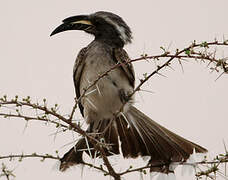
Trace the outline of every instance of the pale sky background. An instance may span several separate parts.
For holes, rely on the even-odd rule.
[[[152,55],[161,53],[160,46],[168,47],[171,43],[170,50],[181,49],[187,46],[194,40],[198,42],[207,41],[212,41],[216,38],[222,41],[223,35],[228,38],[227,8],[228,0],[201,0],[143,1],[117,0],[109,1],[105,0],[93,1],[86,0],[82,1],[73,0],[63,1],[51,0],[47,1],[43,0],[35,1],[23,0],[17,1],[9,0],[5,1],[1,0],[0,5],[0,96],[6,94],[11,97],[16,95],[23,96],[30,95],[35,101],[47,98],[49,104],[58,103],[61,107],[62,112],[69,113],[73,104],[74,92],[72,77],[73,64],[78,51],[92,41],[92,37],[83,32],[78,31],[62,33],[50,38],[50,33],[60,24],[62,19],[74,15],[87,14],[102,10],[114,12],[122,17],[132,29],[134,38],[132,44],[125,47],[132,59],[136,58],[145,53]],[[210,157],[216,154],[224,152],[223,141],[228,145],[227,126],[227,108],[228,76],[224,75],[215,82],[219,74],[215,73],[210,74],[210,71],[206,64],[190,61],[184,64],[184,74],[179,65],[174,65],[175,71],[168,69],[161,72],[168,77],[155,76],[142,88],[154,92],[153,94],[143,92],[136,99],[136,106],[153,119],[178,134],[207,148],[210,152]],[[62,146],[72,141],[72,132],[59,134],[54,142],[52,134],[57,130],[52,126],[47,126],[41,123],[34,122],[28,124],[28,128],[23,132],[25,124],[23,120],[8,120],[0,118],[0,156],[4,155],[24,152],[25,154],[34,152],[54,154],[55,150],[59,150],[61,156],[73,145]],[[14,162],[9,164],[9,167],[15,168],[16,180],[41,179],[69,180],[80,179],[81,175],[80,167],[64,173],[58,173],[56,166],[56,161],[46,161],[42,163],[36,159],[28,159],[20,163]],[[139,62],[134,64],[137,77],[142,77],[142,72],[154,70],[154,62]],[[84,169],[83,179],[109,179],[102,174]],[[125,178],[128,179],[139,179],[139,175],[135,174]],[[219,53],[228,56],[227,49],[222,49]],[[182,175],[177,174],[178,179],[183,179]],[[128,163],[121,160],[120,164]]]

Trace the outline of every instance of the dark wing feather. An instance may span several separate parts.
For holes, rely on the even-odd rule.
[[[85,63],[85,55],[87,51],[87,50],[86,46],[85,48],[81,49],[77,57],[74,65],[73,74],[73,78],[75,89],[77,99],[81,96],[80,93],[80,81],[82,73]],[[83,117],[84,117],[84,108],[81,103],[81,102],[78,103],[80,111]]]
[[[114,60],[121,64],[121,68],[122,68],[126,75],[129,80],[129,81],[133,88],[134,88],[135,82],[135,74],[132,63],[127,63],[131,60],[130,59],[127,53],[124,49],[120,48],[117,48],[113,50]]]

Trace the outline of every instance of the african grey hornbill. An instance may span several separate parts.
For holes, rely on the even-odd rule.
[[[95,39],[86,47],[81,50],[78,55],[73,70],[73,77],[77,99],[83,94],[86,88],[86,95],[82,97],[79,103],[80,112],[90,127],[86,130],[99,140],[103,140],[107,145],[105,151],[107,155],[119,154],[120,148],[124,157],[150,156],[149,164],[153,165],[158,164],[168,165],[172,162],[185,161],[194,151],[202,153],[208,151],[202,147],[179,136],[158,124],[133,106],[133,97],[128,96],[133,92],[135,83],[135,76],[133,67],[131,63],[127,63],[129,59],[128,55],[123,48],[126,43],[131,43],[132,37],[131,30],[121,17],[109,12],[100,11],[89,15],[85,15],[75,16],[64,19],[62,24],[55,29],[51,34],[52,35],[65,31],[72,30],[82,30],[95,36]],[[61,161],[60,169],[64,170],[70,166],[76,164],[83,162],[82,158],[83,150],[88,148],[85,138],[83,136],[70,151],[65,154]],[[89,89],[87,87],[91,85],[98,77],[117,64],[121,64],[118,67],[110,71]],[[159,171],[168,172],[167,168],[162,167],[160,168],[151,168],[151,171]],[[91,154],[94,156],[93,144],[89,143]]]

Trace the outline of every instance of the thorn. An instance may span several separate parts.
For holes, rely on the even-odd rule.
[[[228,153],[224,139],[223,138],[223,143],[226,155]]]
[[[158,72],[156,72],[157,74],[166,78],[168,77]]]
[[[89,103],[90,104],[97,110],[96,106],[87,98],[86,99]]]
[[[27,120],[23,129],[22,134],[24,134],[28,126],[28,120]]]
[[[207,65],[207,67],[206,65],[207,69],[212,62],[211,60]]]
[[[85,149],[81,149],[77,150],[78,152],[83,151],[89,150],[87,151],[92,150],[96,150],[93,148],[88,148],[90,149],[87,148]],[[93,159],[92,156],[91,159]]]
[[[168,46],[167,51],[169,51],[170,47],[171,47],[173,42],[171,41]]]
[[[156,93],[154,92],[149,90],[141,89],[139,90],[142,91],[147,92],[152,94]]]
[[[178,59],[178,61],[181,67],[182,71],[182,73],[184,73],[184,69],[182,63],[180,59]]]
[[[173,69],[172,66],[168,65],[167,65],[167,68],[168,66],[171,70],[175,71],[174,67]]]
[[[77,139],[65,144],[59,148],[61,149],[69,145],[71,145],[78,141],[79,139],[78,137]],[[74,144],[74,149],[76,152],[76,148]]]
[[[85,136],[86,143],[87,149],[89,152],[90,157],[92,160],[92,155],[90,149],[87,137]]]
[[[216,81],[226,72],[224,72],[220,74],[215,80]]]
[[[100,96],[102,96],[101,92],[99,88],[98,84],[96,84],[96,87]]]

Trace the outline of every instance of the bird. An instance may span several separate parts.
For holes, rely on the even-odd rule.
[[[134,105],[134,96],[132,96],[135,86],[135,74],[134,69],[129,57],[128,53],[124,50],[124,46],[132,42],[132,32],[130,28],[121,17],[111,12],[101,11],[90,14],[78,15],[69,17],[63,20],[61,24],[52,32],[50,36],[63,32],[71,30],[80,30],[85,32],[94,36],[94,40],[87,46],[81,49],[78,54],[73,69],[73,80],[75,88],[76,96],[81,114],[88,125],[86,132],[92,134],[95,139],[106,144],[104,147],[106,156],[121,154],[126,158],[136,158],[140,156],[150,156],[148,163],[151,171],[166,173],[171,172],[169,165],[173,162],[184,162],[194,153],[206,153],[207,149],[180,136],[172,132],[156,122],[139,110]],[[64,171],[70,167],[77,164],[83,163],[83,153],[89,154],[93,157],[100,155],[95,150],[93,144],[83,137],[61,158],[60,170]]]

